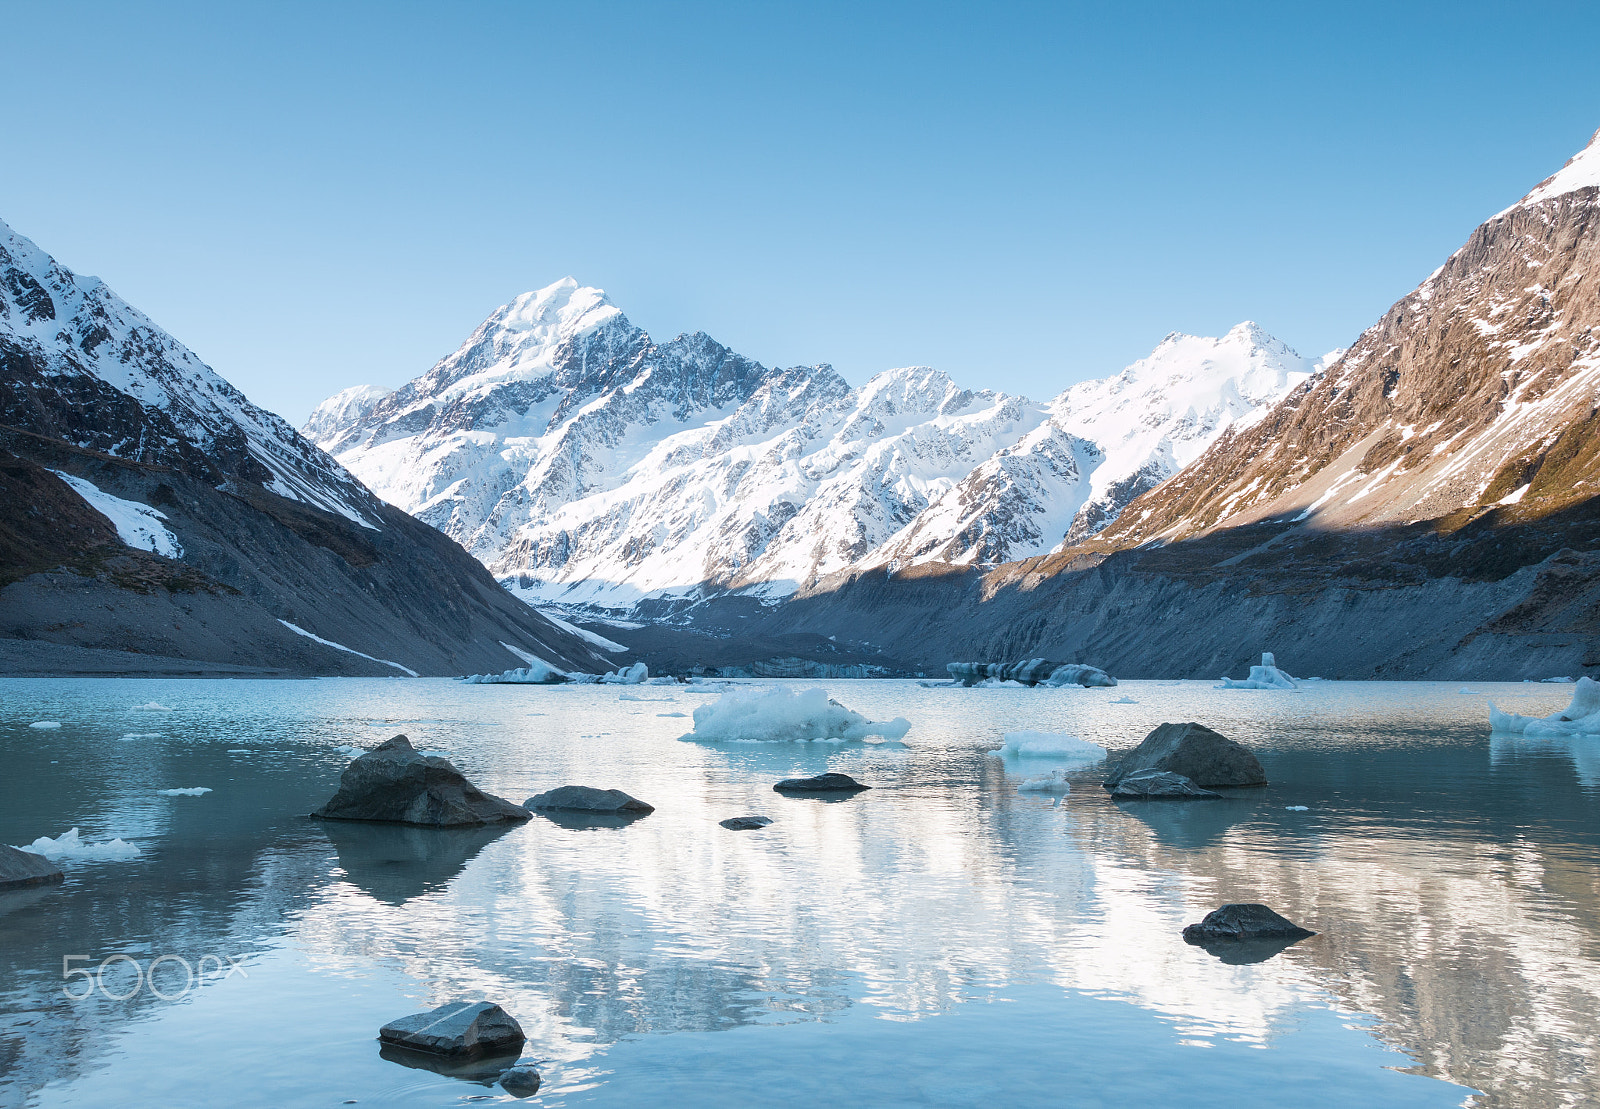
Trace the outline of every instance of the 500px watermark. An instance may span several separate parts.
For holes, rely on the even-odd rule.
[[[152,958],[146,966],[129,954],[114,954],[101,961],[97,967],[72,966],[76,963],[91,963],[94,957],[87,955],[63,955],[63,995],[70,1001],[84,1001],[98,991],[110,1000],[126,1001],[146,990],[162,1001],[181,1001],[207,978],[209,965],[211,981],[224,980],[236,974],[248,979],[248,974],[240,964],[241,956],[202,955],[194,964],[180,955],[166,954]],[[74,992],[75,980],[81,978],[81,991]]]

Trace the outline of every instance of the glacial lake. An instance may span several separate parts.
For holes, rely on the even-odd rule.
[[[63,859],[64,886],[0,895],[0,1106],[450,1106],[512,1099],[498,1088],[382,1059],[375,1031],[388,1020],[456,999],[497,1000],[521,1022],[545,1085],[530,1105],[585,1105],[1576,1106],[1600,1102],[1600,740],[1490,737],[1486,701],[1529,715],[1564,707],[1570,686],[1478,683],[1313,683],[1297,693],[1213,690],[1211,682],[1125,682],[1115,690],[931,689],[903,681],[748,683],[817,686],[874,720],[910,719],[906,744],[682,743],[693,709],[718,695],[675,688],[468,686],[446,680],[217,681],[0,679],[0,842],[18,845],[78,828],[84,841],[129,840],[136,859]],[[515,801],[564,783],[622,788],[658,808],[627,827],[565,826],[544,817],[490,833],[320,823],[303,816],[329,797],[351,752],[398,734],[450,758],[482,788]],[[1051,730],[1126,749],[1162,721],[1199,720],[1255,748],[1272,784],[1215,801],[1115,804],[1100,787],[1104,767],[1075,769],[1065,798],[1017,790],[1058,763],[995,757],[1004,731]],[[1263,901],[1319,934],[1262,962],[1234,965],[1180,940],[1180,929],[1226,901]],[[777,778],[839,769],[877,787],[839,803],[777,795]],[[746,813],[774,818],[763,831],[728,832],[717,821]]]

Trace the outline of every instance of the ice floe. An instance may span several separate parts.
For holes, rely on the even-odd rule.
[[[197,797],[213,791],[210,787],[182,787],[168,789],[156,790],[157,795],[171,797]]]
[[[1273,652],[1264,652],[1260,666],[1251,666],[1248,679],[1237,680],[1222,676],[1220,684],[1214,688],[1228,689],[1297,690],[1298,686],[1297,680],[1276,666]]]
[[[165,706],[155,701],[151,701],[143,704],[133,706],[127,711],[132,712],[151,711],[164,712],[170,712],[174,711],[171,707]]]
[[[1565,710],[1540,718],[1528,717],[1501,711],[1489,701],[1490,724],[1493,732],[1518,733],[1533,737],[1555,737],[1571,735],[1600,735],[1600,684],[1587,677],[1576,680],[1571,703]]]
[[[95,860],[128,859],[139,857],[140,851],[135,845],[118,838],[101,843],[88,843],[83,841],[78,828],[74,827],[55,839],[40,837],[28,845],[17,845],[17,849],[32,852],[52,859],[69,858]]]
[[[41,721],[32,722],[28,727],[41,730],[53,730],[61,728],[62,724],[58,721]]]
[[[910,730],[910,722],[898,717],[888,722],[874,722],[830,699],[823,688],[796,691],[780,688],[731,689],[714,702],[697,707],[693,713],[693,731],[679,738],[691,740],[785,741],[809,740],[860,741],[870,736],[899,741]]]
[[[1095,762],[1105,758],[1107,751],[1105,747],[1077,737],[1064,734],[1032,731],[1020,731],[1004,733],[1003,747],[994,753],[1004,756],[1037,757],[1049,757],[1086,762]]]
[[[126,733],[121,736],[119,740],[126,741],[155,738],[161,738],[164,733]]]
[[[1289,805],[1284,807],[1286,811],[1300,812],[1309,811],[1309,807],[1304,805]]]

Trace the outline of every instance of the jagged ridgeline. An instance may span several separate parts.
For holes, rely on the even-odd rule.
[[[362,385],[322,404],[303,429],[382,496],[457,539],[512,589],[529,598],[659,612],[664,598],[696,599],[736,591],[778,600],[842,570],[930,565],[987,565],[1048,552],[1113,520],[1127,501],[1174,473],[1230,425],[1257,417],[1318,368],[1249,322],[1216,340],[1172,334],[1149,357],[1110,379],[1079,384],[1047,404],[988,390],[965,390],[940,371],[918,366],[888,371],[853,389],[828,366],[766,368],[697,333],[657,344],[599,292],[568,279],[516,299],[490,315],[461,348],[393,394]]]
[[[594,670],[616,666],[500,589],[484,569],[450,540],[373,496],[339,464],[277,417],[259,408],[96,278],[77,276],[0,223],[0,668],[8,672],[136,672],[453,674],[525,664],[531,655],[563,668]]]

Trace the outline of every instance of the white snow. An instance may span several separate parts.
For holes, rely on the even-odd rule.
[[[1531,483],[1522,485],[1497,501],[1496,504],[1501,505],[1513,505],[1519,503],[1527,493],[1531,487]]]
[[[1566,709],[1542,718],[1533,718],[1502,712],[1490,701],[1489,705],[1491,730],[1500,733],[1518,733],[1533,737],[1554,737],[1575,735],[1600,736],[1600,684],[1587,677],[1578,678],[1574,688],[1572,700]]]
[[[52,730],[61,728],[62,724],[57,721],[37,721],[30,724],[30,728],[44,730]]]
[[[1539,184],[1522,199],[1519,206],[1528,206],[1584,188],[1600,187],[1600,131],[1597,131],[1585,148],[1571,158],[1558,172]]]
[[[514,655],[520,658],[531,668],[543,668],[548,671],[558,673],[563,673],[538,656],[532,653],[504,641],[499,641],[501,646]]]
[[[141,853],[136,846],[119,838],[100,843],[87,843],[82,840],[78,828],[74,827],[57,838],[40,837],[28,845],[17,845],[17,849],[27,851],[53,859],[119,860],[135,858]]]
[[[609,652],[624,652],[630,649],[624,645],[617,643],[598,634],[564,620],[547,609],[539,609],[540,614],[559,628]]]
[[[1213,688],[1224,689],[1293,690],[1298,690],[1298,683],[1293,677],[1275,666],[1275,659],[1272,652],[1263,652],[1261,665],[1251,667],[1248,679],[1238,680],[1223,676],[1220,683]]]
[[[827,740],[832,741],[860,741],[872,736],[895,741],[901,740],[910,729],[909,721],[898,717],[888,722],[874,722],[830,699],[821,687],[800,691],[778,688],[734,688],[714,702],[697,707],[693,712],[693,731],[679,738],[690,740],[775,741]]]
[[[1070,793],[1070,784],[1067,778],[1067,771],[1063,769],[1056,769],[1047,774],[1027,779],[1018,786],[1019,792],[1026,791],[1061,793]]]
[[[283,619],[277,621],[291,631],[329,647],[345,652],[391,667],[412,677],[419,677],[417,672],[397,663],[372,656],[316,635]]]
[[[1088,762],[1095,762],[1105,758],[1107,751],[1105,747],[1077,737],[1064,734],[1032,731],[1005,732],[1002,747],[994,753],[1009,757],[1050,757]]]
[[[210,787],[182,787],[168,789],[156,790],[157,795],[172,797],[186,796],[191,797],[197,797],[213,791]]]
[[[119,498],[104,492],[89,481],[58,470],[50,470],[78,493],[81,498],[114,525],[120,540],[127,545],[173,559],[181,558],[182,548],[174,534],[159,521],[167,519],[163,512],[138,502]]]

